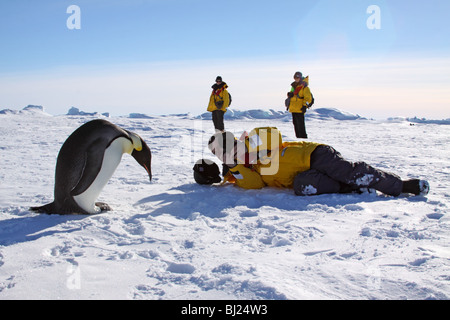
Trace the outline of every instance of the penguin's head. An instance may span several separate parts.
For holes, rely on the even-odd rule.
[[[131,153],[131,156],[135,158],[135,159],[141,166],[145,168],[149,176],[151,182],[152,178],[151,167],[151,153],[150,149],[146,143],[141,137],[136,134],[129,132],[133,142],[133,149]]]

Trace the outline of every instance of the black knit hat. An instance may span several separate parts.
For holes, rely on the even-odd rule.
[[[218,81],[222,81],[222,77],[221,76],[217,76],[216,79],[216,83]]]
[[[297,71],[294,75],[294,79],[299,77],[300,79],[304,78],[302,76],[302,73],[299,71]]]

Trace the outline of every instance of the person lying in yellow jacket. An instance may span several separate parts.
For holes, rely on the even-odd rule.
[[[402,193],[411,193],[417,195],[426,195],[430,189],[427,181],[416,179],[403,181],[396,175],[375,168],[364,162],[351,162],[344,159],[339,152],[330,146],[314,142],[281,142],[277,143],[276,133],[271,135],[272,143],[263,155],[262,148],[257,151],[256,145],[265,146],[269,144],[263,139],[270,135],[260,133],[256,139],[253,136],[253,143],[247,139],[236,139],[231,132],[217,133],[211,137],[208,143],[208,147],[215,156],[224,163],[224,167],[229,170],[224,177],[224,182],[230,182],[244,189],[260,189],[267,186],[272,187],[293,188],[297,195],[317,195],[327,193],[338,193],[357,192],[364,188],[369,188],[377,190],[388,195],[398,196]]]

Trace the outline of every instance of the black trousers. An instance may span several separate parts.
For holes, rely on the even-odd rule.
[[[224,131],[224,111],[220,110],[216,110],[212,111],[212,118],[215,129],[220,131]]]
[[[356,191],[362,188],[372,188],[388,195],[397,196],[402,192],[403,182],[397,175],[382,171],[371,166],[364,162],[351,162],[344,159],[341,154],[331,147],[325,146],[318,146],[311,156],[310,165],[311,169],[297,175],[294,181],[294,190],[297,195],[315,195],[327,193],[342,193]]]
[[[307,135],[305,125],[305,114],[303,113],[292,113],[292,116],[295,133],[297,138],[307,138]]]

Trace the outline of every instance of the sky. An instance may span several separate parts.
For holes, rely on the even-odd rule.
[[[400,116],[440,119],[450,118],[450,26],[448,19],[450,1],[362,0],[229,1],[179,0],[17,0],[0,2],[0,108],[20,109],[30,104],[44,106],[46,113],[64,114],[73,106],[87,112],[109,112],[113,115],[126,115],[133,112],[151,115],[189,112],[196,115],[205,112],[215,77],[221,75],[228,85],[233,98],[232,109],[267,109],[284,110],[284,102],[295,72],[299,70],[310,77],[310,86],[315,98],[315,107],[335,108],[373,118]]]

